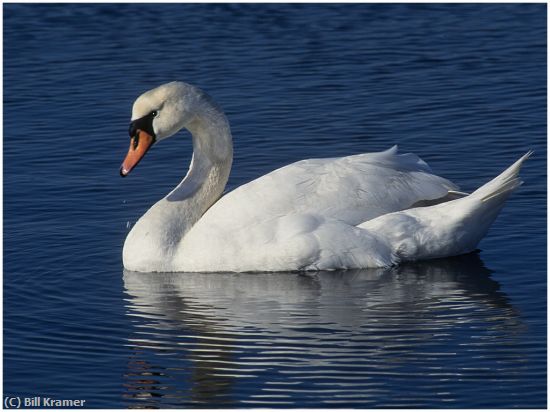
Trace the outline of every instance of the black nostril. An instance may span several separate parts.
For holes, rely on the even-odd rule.
[[[133,146],[133,150],[136,150],[138,146],[139,142],[139,133],[137,134],[132,138]]]

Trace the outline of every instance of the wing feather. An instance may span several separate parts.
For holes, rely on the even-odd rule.
[[[449,190],[458,190],[458,187],[446,179],[434,175],[428,165],[416,155],[410,153],[404,154],[397,154],[397,145],[385,151],[337,158],[303,160],[278,169],[238,188],[224,196],[206,212],[199,222],[210,225],[216,223],[223,227],[232,222],[236,225],[246,226],[245,221],[253,224],[291,214],[310,214],[320,216],[326,219],[335,219],[352,225],[356,225],[384,214],[405,209],[420,201],[436,199],[447,195]]]

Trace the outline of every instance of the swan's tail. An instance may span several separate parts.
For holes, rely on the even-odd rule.
[[[469,195],[461,198],[432,206],[415,208],[384,215],[359,225],[359,228],[366,229],[377,235],[382,243],[386,244],[392,252],[392,262],[397,263],[405,261],[430,259],[457,255],[473,251],[481,240],[486,234],[510,195],[522,182],[519,177],[519,172],[523,162],[533,153],[529,151],[511,166],[498,176]]]
[[[462,224],[468,227],[468,231],[471,235],[466,237],[466,249],[474,250],[477,245],[486,234],[512,192],[524,183],[519,177],[519,173],[523,163],[534,153],[530,151],[523,156],[498,176],[479,188],[471,194],[465,198],[460,200],[464,202],[463,208],[464,214],[462,218]]]
[[[498,176],[472,193],[470,196],[483,202],[500,203],[510,194],[524,182],[519,177],[519,172],[525,160],[527,160],[533,153],[533,151],[529,151],[513,164]]]
[[[530,151],[523,156],[494,179],[485,184],[466,197],[440,205],[442,209],[444,220],[448,220],[447,226],[442,220],[439,225],[442,229],[442,238],[447,240],[454,255],[465,253],[475,250],[478,244],[485,235],[505,204],[510,194],[524,182],[518,176],[523,163],[534,153]]]

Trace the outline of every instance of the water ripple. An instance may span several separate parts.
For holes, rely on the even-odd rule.
[[[389,270],[371,270],[307,274],[154,274],[124,273],[128,313],[133,319],[141,319],[128,341],[141,365],[138,371],[129,365],[126,387],[134,393],[139,382],[139,397],[154,389],[157,401],[154,405],[198,405],[204,400],[194,400],[193,391],[212,396],[209,405],[222,405],[229,400],[219,393],[219,388],[245,385],[252,381],[262,391],[242,391],[240,403],[244,406],[313,405],[375,405],[385,407],[425,405],[433,392],[448,405],[463,405],[464,399],[453,395],[463,382],[498,382],[502,384],[518,382],[530,372],[524,368],[521,337],[526,331],[516,310],[491,278],[476,254],[459,258],[405,266]],[[409,382],[417,393],[413,398],[402,397],[399,402],[380,403],[380,394],[389,399],[403,382]],[[169,385],[159,389],[158,380],[144,385],[143,374],[161,376]],[[179,387],[178,379],[185,379],[189,386]],[[463,331],[469,331],[467,340],[458,338]],[[342,305],[341,296],[346,296],[347,304]]]
[[[547,95],[546,4],[19,4],[4,4],[4,270],[4,394],[18,396],[44,395],[65,399],[86,399],[89,407],[410,407],[545,407],[546,398],[546,299]],[[130,179],[119,179],[117,170],[128,146],[127,128],[133,99],[143,91],[170,80],[185,80],[206,89],[225,110],[234,136],[235,160],[228,186],[229,190],[283,165],[305,158],[338,156],[380,150],[398,143],[402,151],[418,153],[439,174],[457,182],[466,191],[473,190],[531,148],[536,152],[521,172],[526,184],[511,198],[479,248],[489,270],[479,261],[442,261],[390,270],[278,275],[162,274],[121,274],[121,248],[129,228],[149,206],[178,183],[191,159],[191,140],[186,132],[151,151]]]

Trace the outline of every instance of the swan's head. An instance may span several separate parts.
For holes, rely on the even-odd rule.
[[[170,82],[148,91],[139,96],[134,103],[129,131],[131,141],[128,153],[122,164],[120,171],[121,176],[126,176],[139,162],[154,143],[174,135],[191,121],[195,115],[196,102],[203,98],[204,93],[194,86],[181,82]]]

